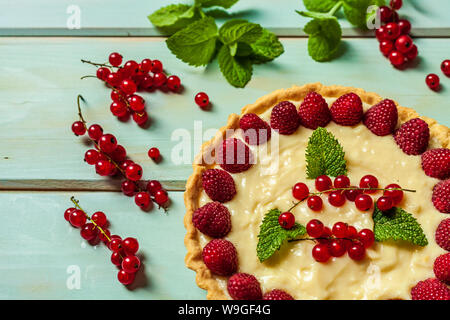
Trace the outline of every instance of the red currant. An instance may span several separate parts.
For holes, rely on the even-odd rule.
[[[332,181],[331,180],[328,176],[324,175],[320,175],[322,176],[318,176],[315,181],[315,186],[317,190],[321,192],[331,189],[332,185]]]
[[[209,105],[209,98],[207,94],[203,92],[198,92],[195,97],[195,101],[198,106],[203,109],[207,108]]]
[[[391,0],[390,3],[391,8],[394,10],[399,10],[402,6],[402,0]]]
[[[95,141],[97,141],[103,134],[103,129],[100,125],[96,124],[92,124],[88,129],[88,134],[91,139]]]
[[[357,237],[357,231],[355,227],[353,226],[347,226],[347,231],[346,238],[351,239],[353,239]]]
[[[158,60],[152,60],[151,72],[155,74],[163,71],[163,64]]]
[[[104,81],[108,78],[107,77],[111,72],[108,68],[104,67],[99,67],[101,68],[97,69],[96,74],[97,78],[103,81]]]
[[[117,67],[121,65],[123,57],[119,54],[120,53],[114,52],[109,55],[109,62],[112,66]]]
[[[312,255],[314,259],[318,262],[324,263],[325,262],[329,260],[331,256],[327,245],[325,244],[318,244],[314,246],[312,250]]]
[[[136,61],[132,60],[128,60],[124,65],[122,69],[123,74],[125,77],[128,76],[132,76],[138,73],[139,71],[139,65]]]
[[[125,285],[129,285],[129,284],[133,283],[133,282],[135,278],[135,274],[133,273],[128,273],[123,270],[120,270],[118,273],[118,280],[121,284]]]
[[[383,195],[391,198],[393,205],[396,205],[402,201],[404,195],[402,190],[389,190],[390,189],[401,189],[401,187],[397,184],[390,184],[384,188],[388,190],[384,191]]]
[[[87,150],[84,157],[84,161],[85,161],[90,165],[94,165],[98,162],[99,158],[99,153],[98,151],[93,149],[88,149],[90,150]]]
[[[77,121],[73,123],[71,129],[72,127],[72,131],[76,136],[80,136],[85,134],[86,132],[86,128],[83,122],[81,121]]]
[[[340,207],[343,205],[344,205],[346,199],[342,191],[334,191],[330,193],[328,197],[328,200],[330,204],[336,207]]]
[[[179,76],[173,75],[169,77],[168,76],[167,82],[167,86],[171,91],[176,92],[179,90],[181,83]]]
[[[121,189],[124,194],[128,196],[133,196],[135,193],[137,189],[135,183],[131,181],[127,180],[124,180],[121,185]]]
[[[133,120],[140,126],[144,125],[148,120],[148,116],[147,112],[144,111],[140,113],[134,112],[133,115]]]
[[[99,226],[103,229],[107,224],[107,218],[106,216],[103,212],[99,211],[98,211],[93,214],[92,213],[91,220],[93,221]]]
[[[379,43],[379,47],[380,51],[384,56],[388,56],[393,50],[394,49],[394,45],[392,41],[388,40],[384,40]]]
[[[111,175],[114,171],[115,168],[114,165],[109,162],[109,160],[99,160],[95,165],[95,167],[96,173],[102,176],[106,176]]]
[[[113,115],[118,117],[122,117],[126,115],[128,113],[128,109],[126,104],[124,102],[120,101],[113,101],[110,106],[110,110]]]
[[[125,148],[121,145],[117,145],[116,149],[111,153],[111,158],[117,163],[119,163],[125,160],[127,154]]]
[[[434,90],[438,89],[440,82],[440,81],[439,77],[435,74],[428,74],[426,78],[426,82],[427,86],[431,89]]]
[[[360,194],[362,195],[358,195],[355,200],[355,205],[359,210],[363,211],[367,211],[371,208],[373,204],[373,200],[372,199],[369,195],[365,194]]]
[[[385,22],[390,22],[392,17],[392,12],[391,8],[390,8],[386,6],[381,6],[379,9],[380,17],[381,21],[387,23]]]
[[[96,227],[93,223],[89,223],[85,224],[81,227],[80,234],[82,238],[88,241],[90,241],[96,238],[98,233],[98,229]]]
[[[122,81],[120,85],[120,89],[126,94],[130,95],[135,93],[137,91],[137,87],[135,83],[132,80],[126,79]]]
[[[129,104],[131,109],[136,112],[140,112],[144,110],[145,108],[145,101],[141,96],[137,95],[131,95],[131,96],[127,98]]]
[[[398,38],[400,34],[400,30],[397,23],[391,22],[384,26],[385,28],[385,34],[388,40],[394,40]]]
[[[295,222],[295,218],[293,214],[290,212],[285,212],[279,215],[278,220],[280,226],[285,229],[290,229],[294,226]]]
[[[374,233],[369,229],[363,229],[359,231],[358,235],[358,239],[361,241],[365,248],[367,248],[371,247],[375,240],[374,235]]]
[[[350,180],[347,176],[343,175],[340,175],[336,177],[334,181],[334,187],[337,188],[346,188],[350,186]]]
[[[323,202],[321,198],[318,196],[312,196],[308,198],[307,203],[308,207],[312,210],[315,211],[319,211],[321,210],[323,206]]]
[[[386,35],[386,30],[384,26],[380,26],[380,27],[376,29],[375,33],[376,37],[380,42],[384,40],[388,40],[387,36]]]
[[[444,74],[448,77],[450,77],[450,60],[446,59],[448,60],[444,60],[441,64],[441,69]]]
[[[119,168],[124,171],[125,171],[128,166],[132,164],[133,164],[135,163],[131,160],[128,159],[124,161],[119,163]]]
[[[151,159],[156,160],[160,157],[160,152],[158,148],[154,147],[153,147],[149,149],[148,154],[148,155]]]
[[[411,50],[406,53],[406,58],[410,61],[414,60],[417,57],[418,53],[418,49],[416,45],[413,45],[411,49]]]
[[[391,198],[386,196],[381,196],[377,201],[377,206],[381,211],[385,211],[389,210],[393,207],[393,203]]]
[[[411,25],[409,21],[404,19],[400,19],[397,24],[398,24],[399,30],[400,28],[400,33],[404,35],[408,35],[410,33],[411,29]]]
[[[346,190],[344,192],[345,197],[346,195],[347,200],[352,201],[352,202],[355,201],[356,197],[361,194],[362,194],[362,190],[354,186],[352,186],[352,189]]]
[[[67,209],[66,209],[64,213],[64,219],[69,222],[69,218],[71,213],[75,210],[77,209],[72,207]]]
[[[149,75],[144,75],[144,77],[142,79],[140,84],[141,88],[146,89],[152,87],[153,83],[153,77]]]
[[[106,76],[106,81],[109,85],[113,87],[117,87],[120,83],[121,79],[120,75],[116,72],[112,72]]]
[[[292,193],[294,198],[300,201],[301,201],[307,198],[309,194],[309,189],[307,185],[303,183],[299,182],[300,183],[296,183],[292,189]]]
[[[86,215],[83,211],[76,209],[71,212],[69,216],[69,221],[73,227],[79,227],[83,226],[86,222]]]
[[[111,255],[111,262],[116,266],[120,266],[122,263],[123,258],[122,257],[118,252],[113,252]]]
[[[347,250],[347,252],[350,258],[354,260],[361,260],[364,258],[365,254],[365,250],[364,245],[358,242],[353,242],[349,247]]]
[[[135,196],[135,202],[140,208],[144,209],[148,209],[151,203],[151,199],[149,194],[146,192],[138,192]]]
[[[134,163],[127,166],[125,171],[127,179],[134,181],[137,181],[141,179],[142,175],[142,167],[139,165],[135,163]]]
[[[117,141],[114,135],[110,134],[105,134],[101,136],[98,143],[101,150],[102,151],[107,153],[111,153],[112,152],[116,149],[117,145]]]
[[[114,235],[110,237],[111,241],[110,241],[108,246],[111,251],[115,252],[119,252],[122,248],[122,240],[120,236]]]
[[[135,256],[128,256],[124,258],[121,265],[123,270],[128,273],[134,273],[138,271],[140,267],[140,259]]]
[[[329,249],[331,256],[335,257],[339,257],[345,254],[346,252],[346,247],[344,243],[341,239],[335,239],[330,242]]]
[[[166,75],[163,73],[162,72],[154,74],[153,79],[153,85],[158,88],[163,86],[166,83],[167,79]]]
[[[393,50],[389,55],[389,59],[392,65],[396,67],[401,67],[405,62],[405,57],[401,52]]]
[[[408,52],[412,49],[413,44],[413,40],[407,35],[400,35],[395,42],[395,46],[397,50],[404,54]]]
[[[332,232],[330,228],[328,227],[323,227],[323,230],[320,236],[322,238],[330,238],[332,236]],[[325,243],[326,243],[330,242],[328,240],[330,239],[326,239]]]
[[[162,189],[162,186],[160,182],[156,180],[152,180],[148,182],[147,187],[147,191],[153,196],[155,195],[157,191]]]
[[[159,205],[161,205],[165,204],[168,200],[168,195],[166,191],[162,189],[157,191],[156,191],[155,195],[154,195],[156,203]]]
[[[152,66],[152,61],[149,59],[143,59],[140,64],[139,67],[140,71],[144,73],[148,73],[151,70]]]
[[[314,238],[321,237],[324,230],[324,226],[323,223],[319,220],[315,219],[311,220],[310,220],[307,225],[306,228],[308,235]]]
[[[138,240],[132,237],[128,237],[128,238],[123,239],[121,244],[127,255],[135,255],[139,248],[139,245]]]
[[[105,234],[104,234],[99,230],[98,236],[101,241],[104,241],[102,242],[106,244],[110,241],[109,240],[105,235],[106,234],[110,239],[111,234],[109,230],[104,228],[102,228],[102,229]]]
[[[378,188],[379,182],[378,184],[378,180],[375,176],[371,175],[366,175],[361,178],[359,186],[361,188]],[[364,194],[365,193],[371,194],[376,192],[378,190],[364,190]]]
[[[337,237],[338,238],[345,238],[347,234],[347,224],[342,222],[336,222],[333,226],[332,231],[333,235]]]

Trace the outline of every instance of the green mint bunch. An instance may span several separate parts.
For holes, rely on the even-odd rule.
[[[304,32],[309,35],[308,44],[308,53],[313,59],[319,62],[329,61],[335,57],[339,49],[342,36],[342,30],[337,18],[335,16],[338,12],[342,11],[346,19],[354,26],[363,30],[367,30],[367,21],[374,19],[374,10],[368,12],[368,8],[372,6],[380,6],[385,4],[385,0],[303,0],[304,6],[309,11],[296,11],[298,14],[313,19],[305,25]]]
[[[171,5],[161,8],[149,16],[150,21],[157,27],[172,35],[166,41],[167,46],[174,55],[185,63],[194,66],[205,66],[217,58],[221,72],[230,84],[241,89],[252,79],[253,65],[271,61],[283,53],[284,49],[275,34],[263,28],[258,24],[253,23],[240,19],[231,19],[218,28],[214,18],[219,13],[227,13],[221,9],[203,10],[207,8],[221,7],[226,9],[232,6],[238,0],[196,0],[193,6],[183,4]]]

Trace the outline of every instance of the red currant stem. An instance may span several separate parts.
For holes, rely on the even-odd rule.
[[[362,190],[364,193],[364,191],[375,190],[388,191],[399,190],[407,192],[416,192],[416,190],[399,188],[388,188],[390,189],[382,188],[366,188],[352,187],[348,187],[346,188],[334,188],[318,192],[312,193],[309,194],[312,195],[322,195],[320,194],[336,191],[356,190]]]
[[[81,207],[79,204],[79,200],[75,199],[75,198],[73,195],[70,199],[74,204],[76,208],[77,208],[83,212],[86,216],[86,217],[95,227],[99,229],[99,230],[105,237],[108,241],[109,243],[111,240],[110,238],[103,229],[94,221],[91,218]]]
[[[82,80],[86,78],[98,78],[96,76],[92,75],[84,75],[86,76],[82,76],[80,79]]]
[[[312,241],[316,242],[318,240],[348,240],[352,241],[356,239],[345,238],[331,237],[318,237],[316,238],[309,238],[291,239],[287,241],[289,242],[306,241]]]
[[[81,94],[78,94],[77,98],[78,114],[81,121],[84,125],[85,129],[87,130],[86,122],[84,118],[83,117],[81,110],[80,100],[83,100],[81,101],[85,102],[85,100],[82,96]]]
[[[81,59],[81,62],[86,63],[99,67],[115,68],[114,67],[114,66],[108,64],[98,63],[92,62],[88,60]]]
[[[309,197],[304,198],[306,199],[301,200],[296,203],[290,208],[286,211],[289,212],[293,209],[298,205],[307,199]]]

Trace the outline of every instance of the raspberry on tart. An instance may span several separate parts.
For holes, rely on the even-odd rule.
[[[384,136],[392,133],[396,127],[398,120],[398,115],[397,108],[395,104],[391,99],[385,99],[373,106],[365,113],[363,121],[367,128],[375,134],[379,136]]]
[[[244,138],[246,142],[251,145],[258,145],[263,144],[270,140],[271,136],[271,129],[267,122],[263,120],[257,115],[253,113],[248,113],[241,117],[239,124],[240,128],[244,131]]]
[[[324,127],[330,122],[331,118],[331,114],[327,103],[323,97],[319,94],[315,92],[309,92],[305,97],[299,108],[300,123],[305,127],[311,129],[315,129],[320,126],[320,127]]]
[[[202,233],[214,238],[221,238],[227,235],[231,229],[231,222],[229,210],[225,206],[219,202],[210,202],[199,208],[194,212],[192,219],[194,226]]]
[[[254,160],[253,155],[251,151],[247,145],[240,140],[235,138],[230,138],[223,141],[222,148],[219,148],[218,153],[216,159],[217,163],[225,170],[231,173],[239,173],[248,170],[252,165]]]
[[[422,167],[426,175],[443,180],[444,179],[450,178],[450,149],[444,148],[438,148],[432,149],[427,151],[423,153],[421,158],[422,162]]]
[[[347,126],[352,126],[358,124],[362,120],[363,114],[362,102],[360,98],[356,93],[350,92],[339,97],[332,105],[330,110],[332,118],[334,122],[340,125]]]
[[[271,113],[270,120],[270,126],[281,134],[284,135],[291,135],[296,131],[300,124],[300,120],[296,108],[294,104],[288,101],[282,101],[276,105],[273,109]]]

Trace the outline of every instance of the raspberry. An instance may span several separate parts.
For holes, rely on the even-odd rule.
[[[254,276],[246,273],[237,273],[229,278],[227,285],[227,290],[231,297],[235,300],[258,300],[262,299],[262,294],[259,282]]]
[[[318,127],[324,127],[330,122],[331,118],[331,114],[328,105],[323,97],[319,94],[315,92],[309,92],[306,96],[301,104],[298,112],[300,119],[300,123],[307,128],[315,130]]]
[[[447,254],[443,254],[436,258],[433,269],[435,274],[436,278],[450,286],[450,253],[445,253]]]
[[[241,140],[235,138],[231,138],[223,141],[222,146],[218,151],[217,156],[217,161],[223,169],[231,173],[239,173],[248,170],[252,166],[254,158],[248,146],[244,144]]]
[[[422,154],[422,167],[426,175],[436,178],[441,179],[446,179],[450,177],[450,149],[444,148],[433,149],[429,150]]]
[[[229,241],[222,239],[213,239],[205,246],[202,252],[203,261],[210,271],[215,274],[223,276],[229,276],[236,272],[238,263],[237,260],[237,253],[235,248],[233,244]]]
[[[192,219],[194,226],[202,233],[214,238],[219,238],[223,237],[227,235],[231,229],[231,223],[230,214],[227,208],[219,202],[210,202],[199,208],[194,212]]]
[[[234,181],[230,174],[225,171],[218,169],[208,169],[202,173],[202,185],[206,193],[213,201],[226,202],[232,199],[236,193]]]
[[[450,179],[447,179],[442,181],[435,185],[433,189],[432,197],[432,201],[434,205],[437,210],[443,213],[450,213]]]
[[[276,289],[274,289],[264,295],[262,299],[265,300],[294,300],[294,298],[289,294],[282,290]]]
[[[385,99],[370,108],[364,115],[363,121],[366,126],[370,131],[376,135],[380,136],[384,136],[392,133],[397,125],[398,115],[397,108],[395,104],[392,100]]]
[[[426,122],[418,118],[414,118],[402,124],[400,128],[395,132],[394,137],[397,144],[406,154],[411,155],[418,155],[423,153],[427,148],[430,135],[428,125]]]
[[[428,279],[423,281],[419,281],[411,290],[412,300],[450,300],[450,290],[441,282],[437,279],[433,278]]]
[[[438,245],[445,250],[450,251],[450,218],[449,218],[442,220],[438,226],[435,233],[435,240]]]
[[[270,123],[271,127],[276,130],[281,134],[285,135],[289,135],[294,133],[300,124],[300,120],[295,105],[288,101],[284,101],[277,104],[273,109],[271,114]]]
[[[270,140],[271,136],[271,129],[267,122],[263,120],[257,115],[253,113],[248,113],[241,118],[239,122],[240,127],[244,132],[244,137],[246,142],[251,145],[257,145],[262,144]]]
[[[347,126],[352,126],[357,124],[362,120],[363,114],[362,102],[358,95],[354,93],[348,93],[338,98],[332,105],[330,110],[333,121],[340,125]]]

